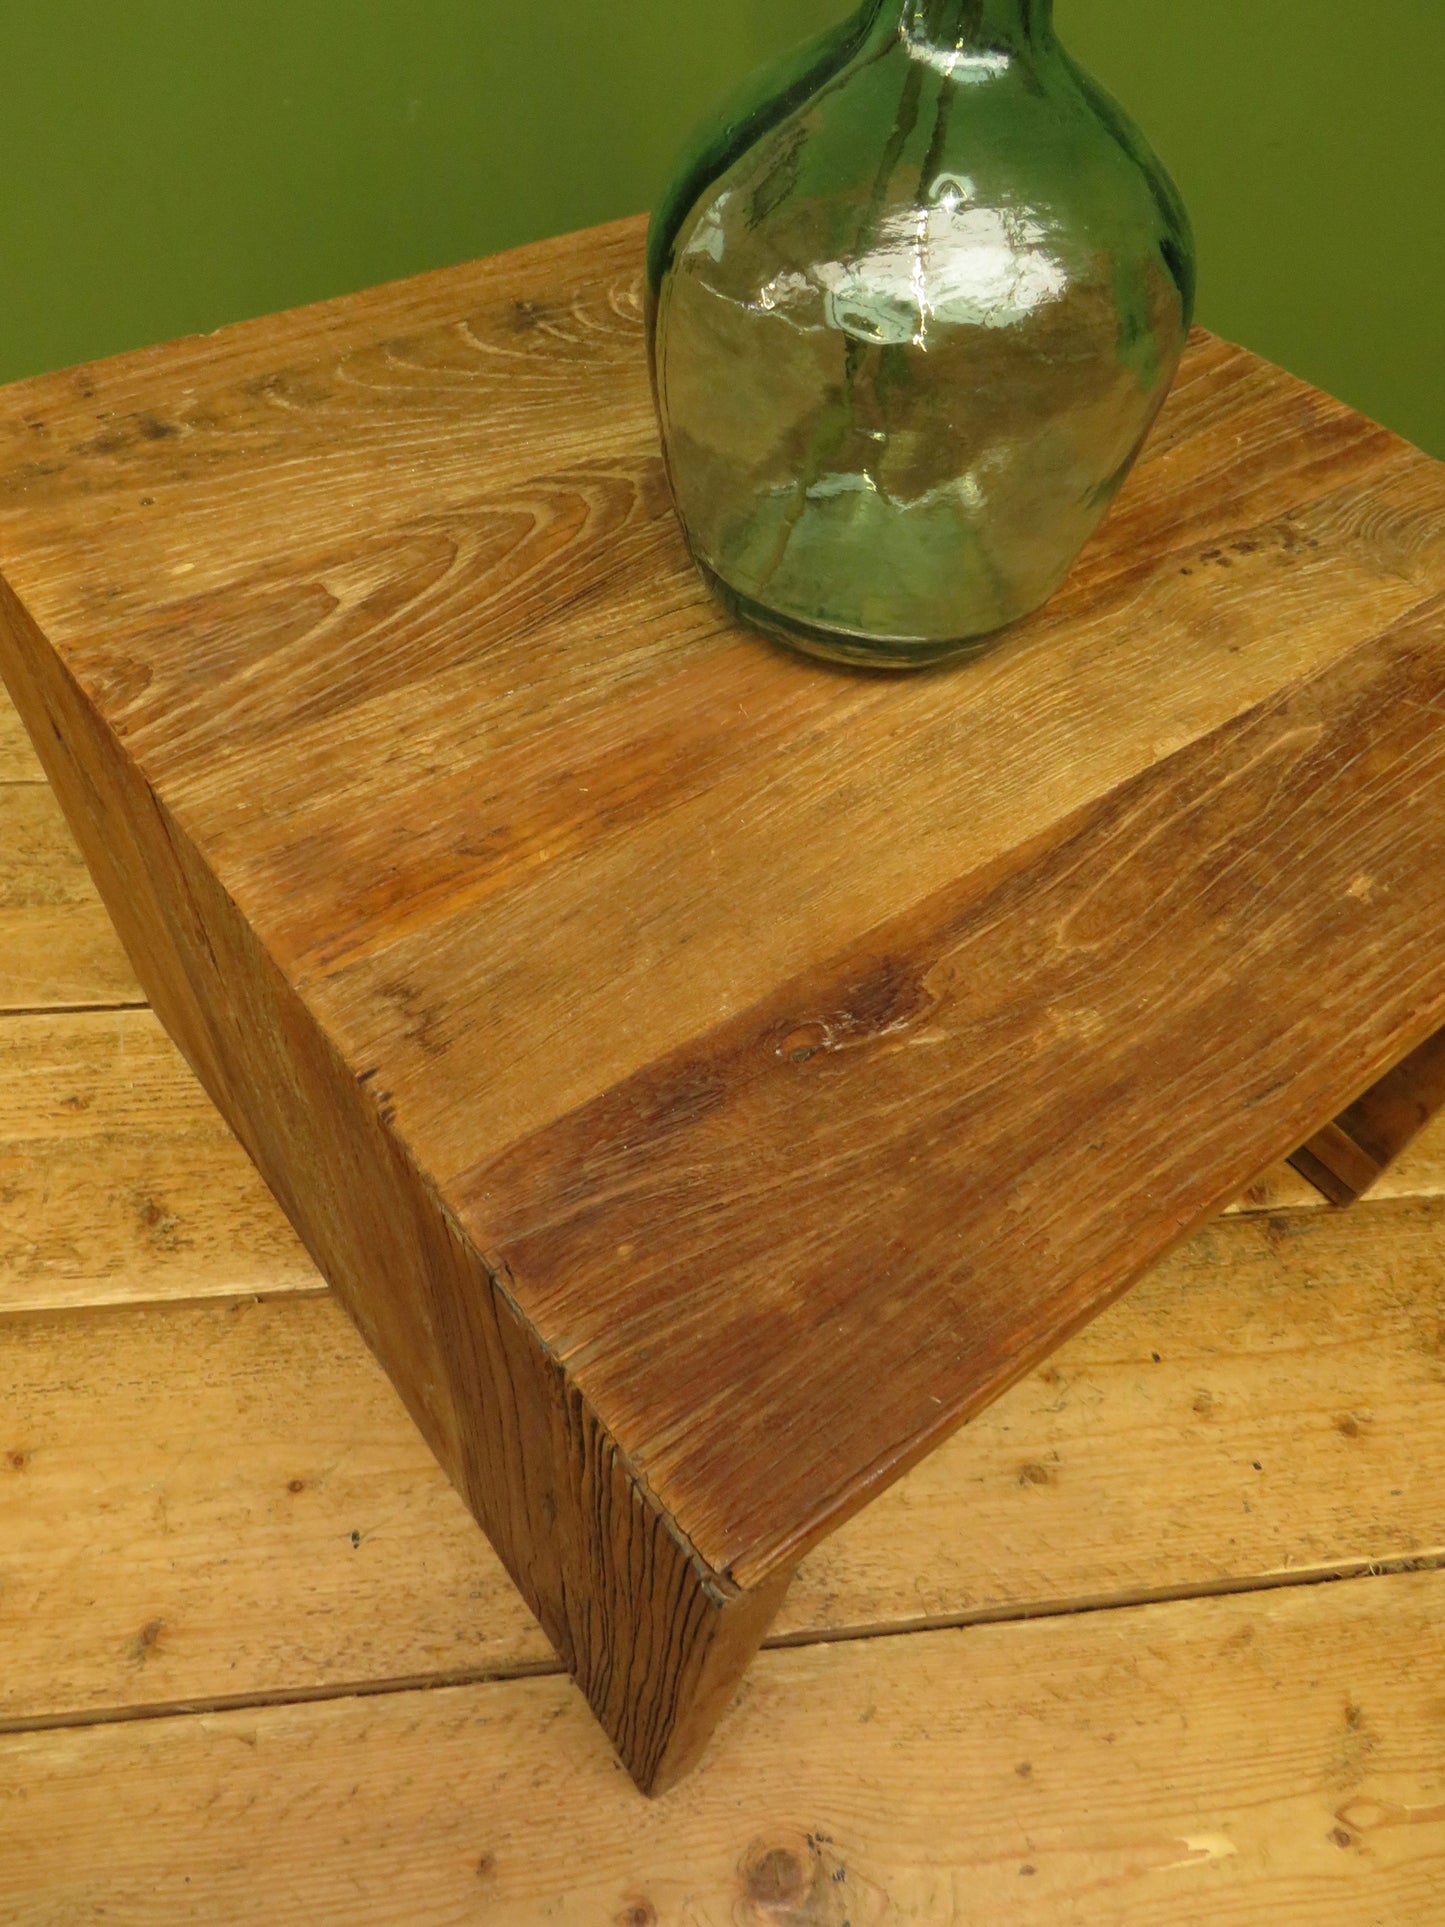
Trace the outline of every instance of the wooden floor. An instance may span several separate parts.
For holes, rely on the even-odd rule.
[[[805,1564],[778,1630],[702,1769],[663,1802],[643,1803],[262,1186],[145,1008],[12,713],[0,705],[0,1924],[81,1923],[580,1923],[651,1927],[881,1927],[881,1923],[1444,1923],[1445,1910],[1445,1128],[1426,1135],[1370,1203],[1338,1215],[1284,1169]]]

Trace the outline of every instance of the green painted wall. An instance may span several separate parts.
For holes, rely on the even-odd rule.
[[[845,10],[847,0],[226,0],[0,0],[0,380],[355,287],[629,211],[650,201],[685,130],[707,103],[757,60]],[[1205,261],[1202,317],[1445,455],[1445,215],[1445,0],[1056,0],[1060,31],[1151,132],[1194,208]]]

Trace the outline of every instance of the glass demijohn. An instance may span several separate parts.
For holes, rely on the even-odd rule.
[[[1041,605],[1060,585],[1133,465],[1172,381],[1192,317],[1195,257],[1186,213],[1164,169],[1124,113],[1066,54],[1052,30],[1052,0],[869,0],[857,15],[755,82],[690,155],[654,220],[649,246],[650,331],[655,386],[674,500],[693,555],[721,600],[751,626],[816,655],[900,668],[958,655]]]

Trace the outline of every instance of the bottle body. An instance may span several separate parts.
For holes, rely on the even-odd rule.
[[[732,115],[687,167],[656,219],[650,246],[651,334],[655,386],[674,499],[692,552],[717,594],[747,622],[780,640],[845,661],[907,668],[967,651],[1040,605],[1057,589],[1127,475],[1173,379],[1193,311],[1193,246],[1179,198],[1140,135],[1061,50],[1041,0],[874,0],[855,20],[814,46],[750,109]]]

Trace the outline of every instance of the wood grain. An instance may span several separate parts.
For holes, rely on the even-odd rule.
[[[0,436],[0,565],[13,582],[23,550],[27,601],[47,630],[76,634],[236,579],[294,545],[384,527],[436,502],[474,493],[478,473],[526,481],[543,465],[585,460],[595,452],[599,414],[641,444],[653,433],[649,397],[634,375],[641,338],[638,222],[627,222],[309,308],[24,382],[7,389]],[[85,561],[76,566],[77,523],[87,532]]]
[[[28,1723],[539,1669],[553,1663],[537,1625],[334,1301],[315,1297],[0,1320],[0,1535],[4,1580],[0,1722]],[[1208,1230],[804,1561],[774,1627],[777,1638],[806,1641],[1287,1582],[1445,1556],[1445,1207],[1439,1201],[1246,1219]]]
[[[43,773],[22,723],[4,689],[0,685],[0,786],[20,782],[44,782]]]
[[[53,796],[43,783],[0,783],[0,1011],[57,1006],[114,1005],[142,1001],[136,979]]]
[[[643,1810],[562,1680],[543,1679],[0,1738],[0,1814],[6,1815],[0,1910],[15,1927],[56,1927],[102,1915],[155,1927],[264,1921],[268,1927],[436,1927],[462,1921],[675,1927],[882,1927],[882,1923],[1082,1922],[1111,1927],[1254,1927],[1264,1919],[1305,1927],[1438,1923],[1445,1867],[1445,1577],[1421,1573],[1223,1601],[1185,1603],[764,1654],[707,1768],[670,1799]]]
[[[690,1758],[801,1554],[1116,1295],[1170,1244],[1338,1113],[1444,1020],[1445,755],[1430,739],[1445,675],[1445,472],[1374,426],[1248,355],[1199,334],[1154,445],[1063,594],[966,675],[896,680],[830,674],[753,642],[726,624],[689,570],[662,486],[641,350],[635,224],[7,391],[0,405],[0,659],[149,998],[347,1304],[641,1781],[656,1785]]]
[[[1445,1015],[1445,976],[1433,936],[1445,915],[1445,749],[1434,704],[1445,696],[1442,604],[1126,787],[1004,874],[962,884],[493,1162],[454,1189],[461,1218],[598,1410],[613,1414],[651,1488],[688,1526],[709,1561],[749,1583],[801,1552],[1124,1288],[1183,1232],[1215,1215],[1307,1117],[1326,1119]],[[1151,1130],[1162,1092],[1188,1129]],[[1239,985],[1262,965],[1269,989],[1246,1000]]]
[[[270,1193],[150,1011],[138,1010],[0,1019],[0,1312],[265,1293],[321,1291],[324,1285]]]
[[[122,1016],[59,1016],[0,1025],[0,1156],[6,1163],[6,1184],[0,1194],[0,1309],[25,1310],[321,1289],[320,1277],[254,1170],[154,1017],[128,1012]],[[30,995],[39,1010],[63,1006],[85,971],[91,925],[52,916],[52,907],[74,889],[79,859],[63,825],[56,834],[4,835],[14,899],[34,907],[15,913],[21,953],[38,959]],[[1375,1197],[1437,1197],[1445,1192],[1445,1120],[1434,1120],[1376,1180]],[[1252,1182],[1230,1211],[1319,1210],[1321,1191],[1283,1163]],[[59,815],[50,810],[41,820],[58,826]],[[0,820],[9,799],[0,787]]]
[[[405,606],[381,622],[386,671],[378,690],[331,678],[323,693],[333,713],[311,720],[322,635],[301,635],[284,662],[271,655],[271,626],[251,603],[206,613],[228,638],[255,636],[275,683],[246,652],[232,673],[287,695],[276,748],[178,740],[169,723],[176,682],[190,672],[189,629],[178,633],[171,673],[152,633],[144,637],[148,689],[115,709],[129,749],[164,779],[180,817],[322,1021],[358,1066],[381,1066],[401,1133],[440,1183],[456,1182],[488,1155],[586,1102],[956,878],[1006,854],[1211,730],[1445,586],[1445,537],[1435,465],[1346,440],[1323,496],[1232,540],[1247,552],[1207,563],[1241,506],[1219,501],[1207,526],[1181,476],[1135,581],[1112,583],[1113,553],[1099,557],[1093,596],[1081,585],[969,673],[966,702],[940,681],[840,678],[724,630],[694,583],[659,491],[652,489],[656,613],[643,630],[627,573],[610,583],[611,606],[585,606],[586,650],[577,649],[571,598],[494,637],[469,621],[458,640],[473,660],[426,674],[450,630]],[[1288,394],[1248,434],[1288,433]],[[1359,470],[1371,465],[1379,500],[1361,513]],[[368,801],[369,769],[385,768],[385,811]],[[991,779],[960,794],[959,772],[986,767]],[[1327,600],[1341,627],[1308,619]]]

